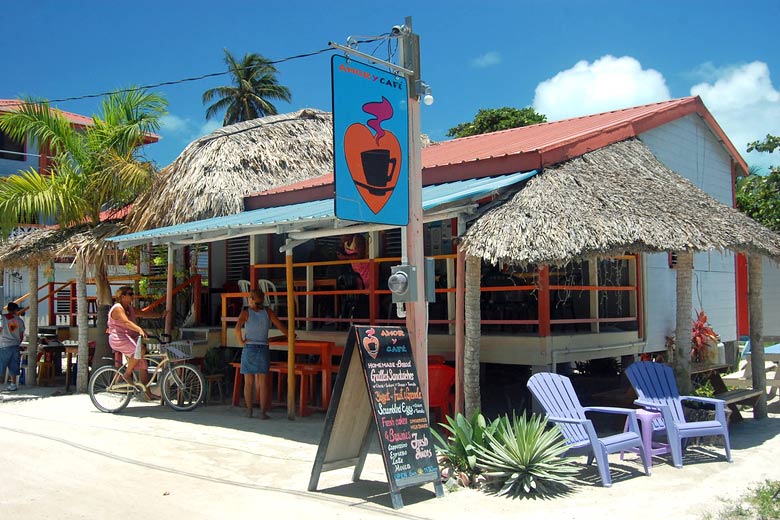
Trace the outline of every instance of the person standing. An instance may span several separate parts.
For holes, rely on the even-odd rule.
[[[350,236],[342,237],[342,250],[337,252],[338,259],[353,260],[358,260],[367,258],[367,245],[366,240],[363,234],[358,233]],[[355,287],[355,289],[364,289],[369,287],[370,275],[370,264],[366,262],[362,262],[352,261],[351,266],[352,270],[358,274],[362,283],[362,287]]]
[[[25,334],[25,325],[23,320],[18,316],[19,306],[14,302],[9,302],[6,307],[6,311],[0,318],[0,377],[4,377],[7,368],[10,374],[10,382],[5,389],[8,391],[17,391],[18,388],[16,383],[20,368],[20,346]]]
[[[265,420],[270,418],[266,411],[266,381],[270,365],[270,359],[268,333],[272,322],[283,335],[288,335],[287,329],[275,314],[272,309],[264,307],[264,292],[256,288],[249,293],[248,307],[242,310],[235,328],[235,334],[239,345],[243,347],[241,358],[240,373],[244,375],[244,396],[247,410],[246,417],[252,417],[253,409],[253,396],[256,395],[260,406],[260,419]]]

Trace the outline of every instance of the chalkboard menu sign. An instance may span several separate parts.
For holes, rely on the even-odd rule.
[[[312,475],[309,490],[316,490],[320,472],[355,465],[353,480],[358,480],[367,452],[372,432],[376,430],[389,484],[393,506],[398,508],[403,506],[399,489],[433,481],[437,497],[444,495],[432,437],[407,330],[401,327],[352,326],[347,340]]]

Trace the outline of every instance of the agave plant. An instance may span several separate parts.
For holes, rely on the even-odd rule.
[[[431,430],[436,442],[436,449],[439,456],[439,463],[442,468],[442,475],[445,480],[453,480],[463,487],[474,487],[482,480],[479,475],[480,471],[476,466],[477,460],[477,448],[484,446],[487,433],[495,430],[496,420],[488,424],[484,417],[479,411],[475,411],[470,421],[459,413],[453,418],[449,416],[445,418],[447,422],[438,424],[450,433],[446,441],[435,429]]]
[[[565,492],[573,485],[574,475],[577,471],[570,459],[561,458],[567,447],[558,427],[547,428],[547,419],[535,414],[528,420],[523,416],[513,416],[511,422],[508,416],[503,416],[496,421],[494,431],[485,431],[485,445],[474,447],[477,454],[477,468],[483,470],[486,478],[485,487],[500,496],[522,497],[547,496]]]

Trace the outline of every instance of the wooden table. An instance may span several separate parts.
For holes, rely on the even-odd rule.
[[[322,399],[323,405],[326,409],[330,401],[330,397],[332,374],[332,357],[335,347],[334,342],[313,340],[306,340],[296,339],[295,344],[295,355],[308,355],[319,356],[320,362],[317,366],[320,368],[322,384]],[[235,368],[232,401],[232,406],[238,406],[240,401],[243,380],[240,373],[240,363],[232,363],[231,365]],[[287,339],[283,337],[273,337],[269,339],[269,348],[272,350],[283,351],[287,352]]]
[[[78,346],[76,345],[64,344],[57,341],[50,341],[49,343],[39,345],[38,360],[46,354],[49,354],[53,360],[57,360],[53,367],[59,367],[59,372],[61,370],[62,353],[66,354],[65,388],[66,394],[69,390],[70,384],[70,378],[73,356],[78,354]],[[57,371],[54,372],[56,375]]]

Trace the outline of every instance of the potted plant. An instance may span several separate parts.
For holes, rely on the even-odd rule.
[[[702,310],[697,312],[696,318],[693,322],[691,342],[691,361],[701,363],[708,362],[712,362],[717,355],[717,344],[719,340],[719,336],[714,331],[708,323],[707,314]]]

